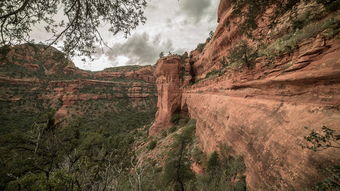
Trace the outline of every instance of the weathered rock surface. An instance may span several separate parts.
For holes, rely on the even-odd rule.
[[[168,57],[161,59],[157,62],[155,74],[156,78],[156,83],[158,95],[157,109],[156,117],[155,121],[149,132],[150,135],[154,135],[167,128],[171,123],[171,117],[173,113],[180,109],[181,99],[180,79],[179,75],[181,67],[181,62],[180,58],[176,56],[171,56],[173,57]]]
[[[330,164],[336,164],[340,154],[339,149],[329,149],[318,152],[313,152],[307,149],[303,149],[301,145],[305,143],[304,137],[311,132],[303,127],[318,130],[325,126],[340,133],[340,44],[339,35],[332,38],[326,38],[322,35],[316,35],[298,43],[296,49],[291,53],[275,58],[270,66],[265,58],[257,58],[254,68],[243,68],[239,70],[228,70],[221,75],[206,79],[206,74],[215,69],[222,70],[221,62],[223,58],[228,56],[230,49],[241,40],[245,40],[250,44],[255,43],[239,32],[239,24],[243,19],[239,17],[231,17],[232,9],[229,2],[222,0],[218,12],[219,24],[212,39],[205,47],[201,53],[196,50],[191,52],[189,72],[197,83],[185,87],[175,73],[178,69],[178,65],[171,65],[173,57],[164,58],[158,62],[156,79],[158,94],[158,111],[154,125],[150,130],[151,135],[156,134],[161,129],[167,128],[172,114],[184,111],[197,121],[197,134],[204,152],[210,153],[219,149],[218,144],[225,144],[232,147],[236,154],[244,157],[247,171],[246,176],[247,185],[249,190],[301,190],[308,189],[324,175],[321,169]],[[275,33],[274,29],[268,29],[268,17],[274,12],[272,7],[265,12],[266,16],[259,19],[259,29],[252,32],[258,35]],[[262,41],[266,43],[272,40],[266,37]],[[282,31],[287,26],[278,26]],[[224,23],[230,23],[227,27]]]

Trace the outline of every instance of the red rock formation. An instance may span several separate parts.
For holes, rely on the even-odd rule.
[[[218,13],[217,18],[218,16],[218,23],[224,15],[227,9],[228,10],[231,6],[230,0],[221,0],[218,8]]]
[[[318,166],[327,163],[335,163],[340,154],[339,150],[329,149],[319,152],[312,152],[300,146],[305,143],[304,137],[310,133],[304,127],[308,127],[318,130],[324,125],[340,133],[340,44],[339,35],[332,38],[327,38],[321,34],[310,37],[298,43],[294,52],[276,58],[272,61],[272,65],[268,65],[268,61],[263,56],[257,59],[253,69],[243,68],[239,70],[227,70],[223,75],[206,79],[206,74],[214,69],[222,70],[221,62],[223,57],[228,56],[231,48],[241,40],[245,40],[251,45],[254,41],[239,33],[240,17],[231,17],[232,10],[228,1],[222,0],[218,12],[219,24],[212,39],[200,54],[197,50],[192,52],[190,60],[192,77],[200,82],[188,87],[183,86],[174,72],[178,70],[178,66],[170,65],[174,57],[161,59],[158,63],[156,73],[157,88],[159,97],[158,104],[158,111],[155,122],[150,130],[151,136],[170,125],[171,114],[176,110],[188,110],[190,117],[197,120],[197,135],[205,152],[210,153],[219,149],[218,144],[225,144],[231,146],[236,154],[244,157],[246,166],[246,179],[249,190],[301,190],[310,188],[321,176]],[[259,18],[259,28],[252,32],[257,35],[278,33],[275,29],[268,29],[270,14],[273,14],[273,6],[264,12],[264,16]],[[268,36],[264,35],[263,43],[273,42]],[[278,22],[287,23],[285,19],[290,17],[291,12]],[[283,30],[289,29],[283,24],[277,27]],[[166,80],[169,76],[174,76],[176,80]],[[177,108],[180,102],[182,108]],[[171,88],[176,90],[170,93]],[[230,23],[227,27],[224,23]]]
[[[131,100],[131,106],[135,108],[145,104],[145,100],[150,100],[155,97],[154,74],[154,67],[150,66],[138,66],[108,69],[101,72],[91,72],[78,69],[77,67],[60,52],[54,48],[50,48],[45,51],[38,45],[25,44],[12,47],[3,47],[0,56],[0,85],[3,91],[0,92],[0,100],[13,102],[24,101],[28,99],[25,95],[37,95],[30,102],[39,102],[44,103],[48,107],[53,107],[56,111],[56,119],[60,120],[71,116],[76,103],[85,103],[88,101],[98,101],[102,100],[113,101],[122,98]],[[14,84],[21,89],[12,88]]]
[[[180,108],[181,98],[181,94],[179,73],[181,68],[181,59],[177,56],[170,56],[172,57],[167,57],[159,60],[156,65],[156,69],[155,73],[156,79],[156,83],[158,95],[158,99],[157,106],[158,110],[156,114],[156,118],[154,123],[150,129],[149,134],[154,135],[162,130],[167,128],[171,123],[171,117],[174,112]]]

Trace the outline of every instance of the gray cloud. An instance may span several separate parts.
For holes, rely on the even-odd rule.
[[[111,49],[106,54],[109,58],[109,59],[115,63],[117,63],[117,56],[124,56],[130,58],[126,65],[143,65],[154,64],[157,60],[160,52],[168,52],[174,50],[173,46],[172,41],[168,39],[166,40],[162,40],[162,36],[159,34],[152,38],[146,32],[141,34],[136,34],[131,37],[124,43],[120,43],[113,45]]]
[[[181,0],[180,3],[180,9],[181,13],[186,15],[191,18],[196,22],[200,21],[201,18],[205,17],[207,13],[206,10],[208,10],[211,5],[211,0]]]

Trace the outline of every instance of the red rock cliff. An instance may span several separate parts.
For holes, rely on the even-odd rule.
[[[100,115],[108,111],[113,112],[117,108],[112,108],[115,103],[123,99],[129,99],[129,105],[137,110],[143,108],[154,108],[155,104],[156,93],[155,86],[154,67],[150,66],[128,66],[124,67],[110,68],[100,72],[92,72],[79,69],[59,51],[52,47],[44,51],[45,46],[39,45],[25,44],[12,47],[0,47],[0,84],[1,88],[0,97],[0,102],[11,107],[7,110],[23,110],[22,108],[36,112],[41,112],[40,109],[45,108],[51,108],[56,110],[56,119],[61,120],[70,117],[74,115],[78,117],[85,113],[84,108],[90,105],[104,105],[100,108],[94,109],[88,112]],[[30,108],[30,104],[42,105]]]
[[[174,112],[180,108],[181,102],[181,97],[180,80],[179,76],[181,65],[181,60],[176,55],[171,57],[167,57],[159,60],[156,65],[156,69],[155,73],[157,90],[159,98],[157,104],[158,111],[157,109],[156,117],[155,121],[153,125],[150,129],[150,135],[154,135],[163,130],[169,126],[171,122],[171,117]]]
[[[328,36],[329,28],[321,30],[296,41],[294,49],[290,52],[276,56],[269,61],[267,56],[259,56],[252,68],[242,67],[238,69],[231,69],[234,65],[223,66],[226,57],[230,56],[230,52],[242,39],[250,45],[261,43],[279,46],[278,36],[282,33],[292,31],[289,19],[291,15],[300,15],[309,9],[316,10],[323,10],[322,6],[314,3],[298,4],[285,14],[276,20],[278,24],[273,28],[269,28],[270,18],[275,7],[268,7],[257,21],[259,26],[256,30],[252,31],[253,36],[261,36],[261,40],[251,39],[239,32],[239,24],[245,19],[231,15],[233,10],[229,2],[222,0],[218,12],[219,24],[212,39],[205,47],[202,52],[196,50],[191,53],[190,65],[189,69],[196,84],[184,87],[180,82],[177,60],[172,57],[162,59],[158,62],[156,72],[158,96],[158,110],[155,122],[150,131],[151,136],[170,125],[170,119],[175,110],[188,111],[190,117],[197,120],[197,126],[196,133],[205,152],[210,153],[218,149],[218,144],[225,144],[231,146],[237,154],[244,157],[247,169],[246,176],[248,190],[298,190],[309,189],[321,175],[319,166],[328,163],[336,163],[340,153],[338,149],[329,149],[316,153],[301,147],[304,142],[304,137],[309,133],[304,127],[320,130],[322,126],[326,126],[340,133],[340,47],[339,32]],[[325,14],[322,21],[337,16]],[[286,41],[300,37],[286,35]],[[273,48],[268,54],[274,54],[277,49]],[[219,75],[206,75],[213,71]],[[314,24],[320,27],[322,24]],[[302,29],[300,33],[307,31]]]

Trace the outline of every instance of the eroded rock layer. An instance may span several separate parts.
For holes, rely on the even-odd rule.
[[[166,128],[171,126],[171,116],[177,113],[186,112],[193,118],[197,120],[197,133],[203,150],[208,153],[218,150],[220,144],[229,145],[236,154],[244,157],[247,171],[246,176],[248,190],[300,190],[309,189],[318,181],[327,175],[323,170],[329,165],[338,163],[337,159],[340,155],[339,149],[330,148],[319,152],[314,152],[302,147],[307,141],[303,138],[313,129],[320,131],[322,127],[327,127],[340,133],[340,59],[339,20],[339,11],[329,12],[324,10],[323,6],[312,1],[298,3],[275,20],[276,25],[271,26],[271,19],[275,13],[276,5],[268,5],[267,9],[256,20],[258,27],[246,35],[239,31],[245,18],[233,14],[234,8],[230,2],[222,0],[218,12],[219,23],[213,37],[201,50],[191,51],[190,60],[182,60],[180,65],[190,71],[184,70],[192,79],[190,84],[184,84],[179,74],[175,74],[178,69],[178,64],[171,65],[173,57],[161,59],[157,66],[157,74],[158,100],[158,111],[154,125],[150,130],[150,134],[154,134]],[[231,62],[234,49],[242,42],[255,49],[257,54],[253,61],[252,66]],[[298,18],[307,13],[317,13],[317,19],[312,20],[299,29],[295,29],[295,21],[291,18]],[[250,51],[247,49],[248,53],[238,58],[241,63]],[[168,64],[176,69],[163,66]]]
[[[94,72],[84,71],[79,69],[59,51],[51,47],[47,49],[41,45],[24,44],[24,45],[9,47],[2,47],[0,57],[0,91],[1,117],[2,131],[5,131],[19,119],[28,120],[22,125],[29,126],[37,115],[54,109],[57,121],[61,122],[74,120],[80,118],[89,122],[91,121],[101,123],[107,121],[119,119],[118,113],[122,113],[131,116],[137,115],[140,117],[145,116],[145,121],[152,120],[156,104],[156,89],[154,83],[154,68],[151,66],[132,66],[112,68],[99,72]]]

